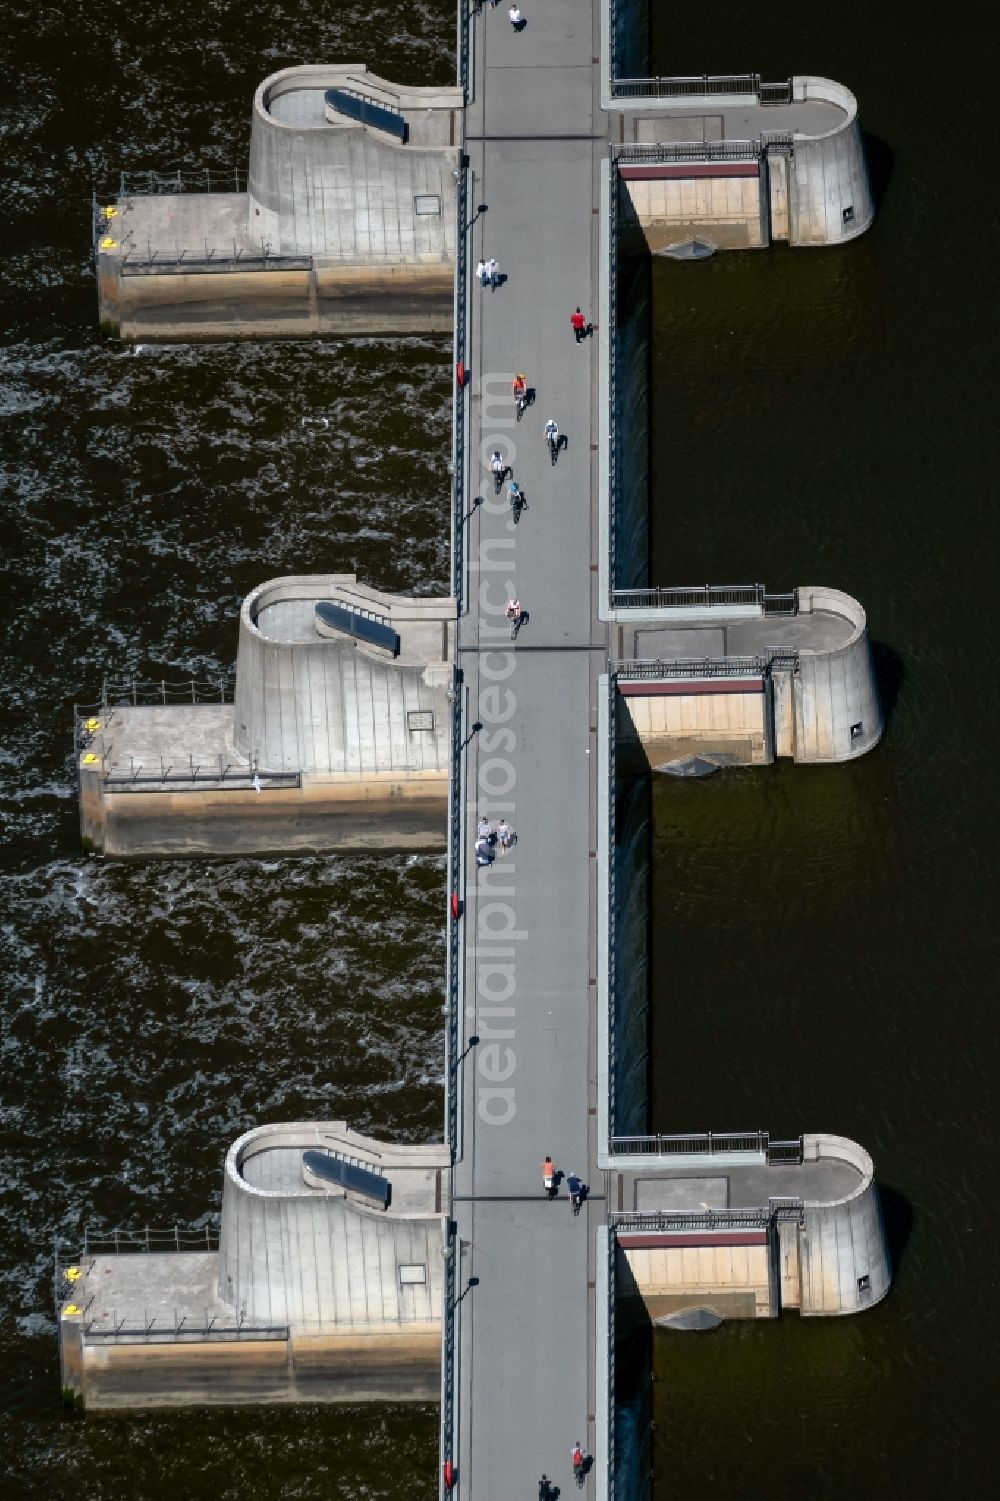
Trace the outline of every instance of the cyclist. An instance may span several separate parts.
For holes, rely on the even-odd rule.
[[[550,450],[550,455],[554,464],[559,447],[560,439],[558,424],[553,419],[549,419],[546,423],[544,429],[544,436]]]
[[[523,611],[519,599],[515,597],[509,600],[505,608],[505,616],[509,620],[511,640],[515,639],[522,623],[523,617]]]
[[[517,372],[512,381],[512,392],[515,399],[526,394],[527,386],[525,372]]]
[[[508,486],[508,501],[516,523],[521,510],[524,505],[524,499],[523,494],[517,482],[512,479]]]
[[[583,1194],[583,1182],[576,1173],[569,1173],[566,1180],[574,1216],[579,1215]]]
[[[490,465],[493,473],[495,485],[495,493],[499,495],[506,470],[506,464],[500,450],[494,450],[490,458]]]

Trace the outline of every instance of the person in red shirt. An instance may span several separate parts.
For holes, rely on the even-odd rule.
[[[588,327],[586,319],[579,306],[571,316],[571,323],[577,343],[581,342],[587,335],[588,331]]]

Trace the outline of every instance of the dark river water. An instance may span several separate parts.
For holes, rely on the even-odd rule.
[[[323,1115],[416,1141],[441,1132],[443,859],[353,857],[108,867],[80,857],[69,739],[71,702],[96,695],[103,674],[215,679],[233,665],[238,601],[255,583],[281,572],[353,568],[382,588],[446,587],[449,339],[133,351],[98,340],[89,243],[91,190],[115,184],[119,169],[245,166],[252,88],[281,64],[358,58],[391,77],[453,81],[454,6],[338,3],[9,4],[5,6],[0,91],[7,209],[0,275],[0,458],[6,663],[0,709],[2,1017],[0,1095],[0,1494],[5,1498],[429,1497],[437,1492],[435,1408],[213,1412],[78,1422],[61,1414],[51,1292],[51,1242],[90,1223],[199,1224],[218,1206],[224,1148],[254,1121]],[[656,786],[656,1125],[839,1130],[861,1139],[877,1158],[899,1264],[891,1298],[860,1320],[727,1327],[700,1342],[657,1337],[656,1459],[662,1490],[684,1497],[966,1496],[992,1473],[991,1243],[996,901],[992,675],[968,615],[987,596],[997,531],[991,458],[995,220],[972,144],[986,129],[987,48],[971,8],[846,0],[836,8],[689,8],[657,45],[662,71],[818,71],[858,91],[884,196],[874,232],[843,251],[734,254],[697,268],[656,265],[654,580],[838,584],[868,607],[890,718],[883,746],[853,767],[727,773],[704,786]],[[329,416],[329,437],[301,419]]]
[[[119,169],[246,165],[252,89],[283,63],[361,59],[391,77],[454,81],[454,0],[421,5],[260,3],[11,3],[4,10],[0,79],[6,209],[0,294],[0,454],[6,666],[0,710],[0,931],[4,957],[0,1078],[0,1497],[125,1499],[436,1496],[438,1419],[435,1407],[212,1412],[75,1421],[61,1414],[51,1287],[52,1237],[74,1237],[84,1224],[200,1224],[218,1208],[225,1146],[252,1123],[301,1117],[345,1118],[362,1129],[420,1141],[442,1133],[444,858],[340,858],[120,866],[86,862],[80,853],[69,735],[72,701],[97,697],[103,674],[216,680],[233,666],[239,599],[273,574],[351,569],[383,588],[446,589],[451,339],[132,350],[98,339],[90,249],[90,191],[116,184]]]
[[[995,1203],[997,1036],[996,686],[972,615],[991,594],[1000,529],[996,507],[996,210],[980,191],[994,173],[982,147],[992,124],[969,64],[996,54],[996,30],[978,6],[848,0],[834,9],[779,4],[685,9],[675,32],[663,7],[656,63],[666,73],[758,71],[769,80],[809,71],[838,79],[858,94],[881,204],[872,232],[840,250],[748,252],[692,266],[654,262],[654,583],[835,584],[866,606],[889,721],[881,746],[851,766],[735,771],[696,785],[657,779],[654,792],[654,1088],[658,1129],[836,1130],[860,1140],[874,1155],[898,1267],[889,1300],[858,1319],[727,1326],[709,1337],[656,1336],[656,1467],[665,1488],[689,1501],[735,1495],[781,1501],[804,1497],[971,1496],[992,1488],[996,1256],[987,1221]]]

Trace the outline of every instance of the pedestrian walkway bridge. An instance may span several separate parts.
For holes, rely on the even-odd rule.
[[[69,1269],[62,1322],[64,1386],[90,1405],[126,1405],[134,1352],[112,1359],[115,1340],[142,1346],[144,1401],[340,1399],[353,1378],[355,1396],[422,1395],[440,1372],[442,1490],[485,1501],[533,1497],[543,1471],[566,1492],[570,1449],[578,1439],[592,1453],[585,1494],[634,1498],[646,1492],[641,1386],[624,1418],[615,1320],[707,1309],[724,1317],[847,1314],[884,1296],[890,1275],[871,1161],[862,1146],[819,1132],[775,1142],[765,1131],[648,1135],[645,865],[649,840],[649,763],[687,751],[737,763],[848,761],[877,743],[882,727],[863,606],[835,588],[803,585],[780,595],[754,585],[680,587],[648,580],[648,252],[698,236],[724,247],[840,245],[864,231],[873,217],[856,104],[845,88],[822,78],[645,78],[645,15],[639,0],[535,0],[517,34],[501,9],[459,1],[460,113],[447,90],[434,102],[434,194],[451,198],[430,252],[455,276],[451,591],[412,610],[349,579],[271,581],[243,607],[237,705],[213,707],[212,731],[263,785],[275,760],[285,775],[350,779],[349,796],[364,800],[363,780],[384,773],[394,802],[409,770],[440,779],[448,810],[446,1145],[407,1151],[352,1134],[344,1123],[267,1127],[235,1144],[227,1161],[221,1246],[192,1249],[183,1297],[162,1270],[109,1269],[97,1254]],[[301,131],[316,162],[324,129],[315,95],[329,69],[276,74],[257,96],[254,173],[268,174],[267,130]],[[126,755],[126,715],[89,719],[85,754],[98,781],[105,758]],[[581,1215],[540,1191],[543,1155],[590,1185]],[[153,1285],[164,1308],[174,1296],[172,1362],[156,1388],[157,1336],[143,1300]],[[509,820],[516,846],[481,868],[471,856],[480,817]],[[487,461],[498,447],[529,501],[519,525],[493,489]],[[214,1386],[176,1351],[201,1331],[232,1380]],[[349,640],[338,613],[361,598],[394,642]],[[129,252],[120,240],[98,271],[123,297]],[[525,370],[536,399],[518,423],[509,389],[514,372]],[[496,291],[481,287],[472,268],[495,256],[506,278]],[[338,199],[339,230],[356,250],[357,204]],[[343,1189],[344,1167],[316,1171],[316,1152],[338,1155],[360,1170]],[[566,440],[552,465],[541,432],[552,415]],[[503,612],[514,595],[527,613],[514,643]],[[568,319],[579,305],[594,331],[576,343]],[[293,218],[320,234],[313,203],[295,202]],[[401,716],[413,712],[428,739],[412,745]],[[269,199],[275,235],[286,231],[279,192]],[[364,1191],[371,1177],[397,1180],[380,1198]],[[165,758],[145,720],[146,759]],[[342,156],[356,128],[332,124]],[[378,136],[379,174],[397,148]],[[278,749],[254,753],[258,725]],[[239,794],[268,806],[268,785]],[[101,746],[114,724],[117,751]]]

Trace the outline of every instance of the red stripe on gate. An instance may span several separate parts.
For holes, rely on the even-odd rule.
[[[759,164],[755,162],[732,162],[715,164],[679,164],[675,165],[657,164],[638,166],[619,166],[619,176],[625,180],[673,180],[745,177],[759,177]]]
[[[750,693],[763,691],[764,681],[760,676],[734,679],[700,679],[663,681],[619,680],[618,689],[623,697],[703,695],[713,694]]]
[[[625,1249],[647,1249],[688,1248],[709,1246],[766,1245],[768,1241],[767,1230],[748,1231],[709,1232],[688,1234],[667,1232],[643,1234],[618,1234],[618,1245]]]

